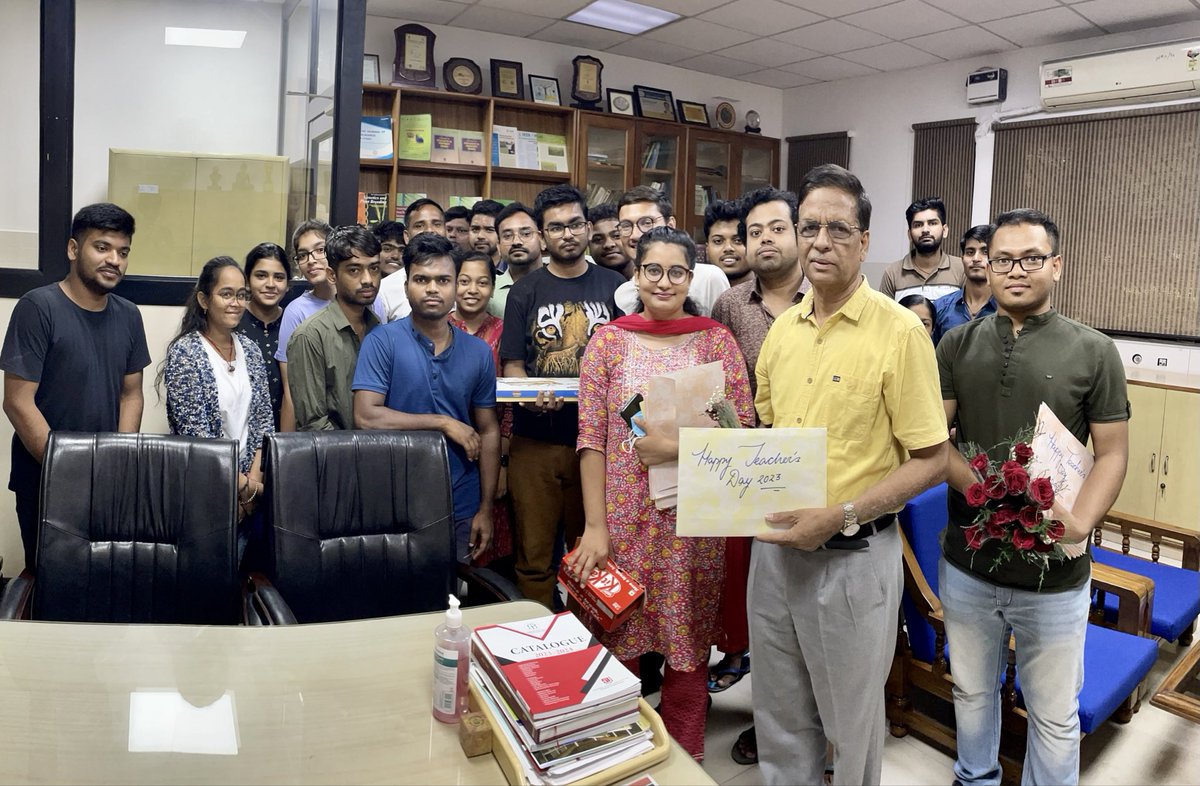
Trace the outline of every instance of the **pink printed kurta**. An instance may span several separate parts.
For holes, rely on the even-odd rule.
[[[675,536],[675,508],[660,512],[649,498],[648,475],[635,453],[624,446],[631,432],[619,412],[635,394],[645,392],[649,378],[705,363],[722,361],[726,377],[726,397],[733,403],[743,424],[753,424],[754,413],[745,363],[732,335],[725,328],[713,328],[690,334],[680,346],[654,350],[641,345],[636,334],[611,325],[599,328],[587,345],[581,367],[578,448],[598,450],[605,455],[606,480],[605,489],[607,523],[612,545],[612,558],[646,587],[646,605],[618,630],[605,634],[596,628],[604,644],[622,661],[653,651],[664,654],[671,668],[688,672],[708,664],[710,646],[715,642],[724,571],[725,539]]]

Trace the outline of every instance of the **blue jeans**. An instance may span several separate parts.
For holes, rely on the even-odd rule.
[[[948,563],[943,557],[939,563],[939,583],[950,653],[957,735],[956,779],[963,784],[1000,784],[1001,774],[998,758],[1001,721],[1000,683],[1006,666],[1010,629],[1015,639],[1017,671],[1029,721],[1022,784],[1078,784],[1080,739],[1078,697],[1083,681],[1083,653],[1089,603],[1089,584],[1059,592],[1036,592],[995,586]]]

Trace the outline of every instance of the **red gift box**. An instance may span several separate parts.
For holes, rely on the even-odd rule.
[[[644,588],[610,558],[605,569],[595,568],[585,583],[577,581],[567,568],[575,552],[571,551],[562,561],[559,572],[559,578],[572,598],[597,621],[605,631],[610,632],[621,626],[644,602]]]

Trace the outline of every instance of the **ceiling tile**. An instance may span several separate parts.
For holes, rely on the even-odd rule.
[[[714,51],[751,40],[755,38],[753,34],[735,30],[706,21],[697,19],[684,19],[644,33],[644,37],[704,51]]]
[[[429,24],[447,24],[467,8],[467,4],[442,0],[369,0],[367,10],[368,15],[389,17],[411,22],[421,22]]]
[[[673,64],[678,67],[715,75],[733,77],[759,70],[762,66],[714,54],[701,54],[701,55]]]
[[[1007,0],[1000,2],[993,0],[924,0],[930,4],[972,22],[982,22],[1035,11],[1058,7],[1059,3],[1054,0]]]
[[[701,15],[702,19],[737,29],[765,36],[820,21],[822,17],[796,7],[774,0],[733,0],[735,1]]]
[[[666,64],[671,64],[701,54],[698,50],[644,38],[639,36],[610,48],[606,51],[615,54]]]
[[[759,39],[722,50],[720,54],[764,66],[775,67],[800,60],[810,59],[819,56],[821,53],[770,39]]]
[[[1089,0],[1073,6],[1073,10],[1082,15],[1087,19],[1110,32],[1133,30],[1158,25],[1162,25],[1200,20],[1200,9],[1185,0],[1140,0],[1136,3],[1132,3],[1127,0]]]
[[[686,16],[695,16],[724,4],[729,0],[633,0],[639,3]]]
[[[910,39],[906,42],[912,46],[948,60],[955,60],[1013,49],[1014,45],[1008,41],[979,27],[965,27]]]
[[[903,0],[891,5],[862,12],[845,17],[844,21],[896,40],[900,40],[963,26],[963,20],[918,0]]]
[[[884,6],[896,0],[784,0],[782,1],[827,17],[834,18],[840,17],[868,9]]]
[[[1089,35],[1099,35],[1103,32],[1069,8],[1061,7],[994,21],[983,24],[986,29],[1022,47],[1038,45],[1059,41],[1083,38]]]
[[[872,32],[835,20],[830,20],[776,35],[775,39],[806,48],[825,54],[834,54],[887,43],[890,39]]]
[[[812,84],[817,81],[800,75],[776,69],[768,69],[739,77],[739,80],[776,88],[785,89]]]
[[[854,52],[843,53],[840,57],[884,71],[894,71],[941,62],[940,58],[899,42],[893,42],[888,44]]]
[[[552,3],[548,3],[543,0],[476,0],[478,5],[496,8],[507,11],[536,16],[556,18],[564,18],[588,5],[592,0],[556,0]]]
[[[525,37],[552,24],[554,20],[476,4],[454,19],[454,26],[512,36]]]
[[[629,39],[627,34],[576,23],[564,21],[558,21],[536,33],[530,37],[541,40],[573,46],[603,50]]]
[[[861,64],[847,61],[836,57],[829,56],[783,66],[782,70],[797,74],[821,81],[830,81],[861,76],[878,73],[877,70]]]

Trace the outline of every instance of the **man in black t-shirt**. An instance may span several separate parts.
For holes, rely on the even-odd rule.
[[[599,327],[621,314],[614,301],[614,292],[625,280],[620,274],[585,261],[590,228],[586,219],[584,194],[566,184],[548,187],[539,194],[532,210],[551,262],[545,267],[532,271],[513,285],[507,300],[500,352],[504,376],[578,377],[580,362],[588,340]],[[515,509],[514,535],[518,586],[525,596],[552,608],[556,605],[554,563],[560,530],[570,545],[582,534],[584,524],[581,485],[577,453],[578,406],[540,393],[538,399],[514,409],[509,488]]]
[[[15,306],[0,355],[0,367],[4,372],[4,411],[14,426],[10,488],[14,492],[27,569],[34,570],[39,518],[38,501],[41,465],[51,431],[112,432],[138,432],[143,411],[142,370],[150,361],[141,315],[135,305],[111,292],[124,277],[134,226],[133,216],[114,204],[96,204],[82,208],[74,217],[67,251],[71,269],[63,281],[28,291]]]

